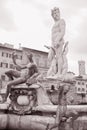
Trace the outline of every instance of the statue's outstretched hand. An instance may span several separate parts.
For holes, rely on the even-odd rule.
[[[17,58],[17,56],[16,52],[13,52],[12,54],[12,58]]]
[[[14,64],[16,65],[16,62],[17,56],[16,52],[13,52],[12,55],[12,59]]]

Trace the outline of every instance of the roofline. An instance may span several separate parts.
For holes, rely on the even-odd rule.
[[[75,76],[74,79],[77,80],[83,81],[87,81],[87,79],[86,79],[83,77]]]
[[[13,48],[8,47],[1,45],[0,44],[0,48],[4,48],[10,50],[8,49],[12,50],[21,51],[22,53],[22,50]]]
[[[25,49],[33,51],[39,52],[43,53],[48,54],[48,52],[39,50],[29,48],[25,47],[22,47],[22,50]]]
[[[3,45],[0,45],[0,48],[4,48],[10,50],[8,49],[13,50],[14,50],[22,52],[23,50],[24,49],[25,49],[38,52],[46,54],[48,54],[48,52],[39,50],[34,49],[26,47],[22,47],[22,50],[13,48],[7,47]]]

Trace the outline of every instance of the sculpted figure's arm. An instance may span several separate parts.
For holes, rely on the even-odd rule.
[[[12,55],[12,59],[14,64],[17,65],[16,61],[17,57],[17,56],[16,52],[13,52]]]
[[[30,79],[37,78],[38,75],[39,77],[39,73],[34,73],[30,78]]]

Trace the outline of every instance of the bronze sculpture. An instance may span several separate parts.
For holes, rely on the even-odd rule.
[[[17,70],[9,70],[6,72],[5,73],[9,78],[11,81],[9,81],[7,85],[7,89],[5,99],[4,101],[6,101],[7,98],[11,88],[11,86],[13,86],[16,87],[14,86],[24,83],[28,82],[27,83],[28,85],[33,83],[30,83],[31,81],[32,80],[38,76],[39,74],[36,64],[33,62],[33,55],[31,54],[27,54],[28,60],[28,64],[23,66],[22,65],[18,65],[16,61],[17,57],[17,56],[16,52],[13,52],[12,54],[12,58],[14,65],[15,63],[16,69]],[[25,72],[22,73],[23,68],[24,69],[26,69]],[[15,76],[16,79],[14,79]]]

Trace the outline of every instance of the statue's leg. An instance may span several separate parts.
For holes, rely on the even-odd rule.
[[[56,49],[56,55],[57,67],[58,71],[57,74],[60,75],[61,75],[62,71],[63,61],[62,54],[62,50],[63,46],[61,45],[60,47]]]
[[[56,58],[54,57],[51,63],[51,65],[47,73],[47,77],[50,76],[54,76],[57,72],[56,62]]]
[[[19,84],[27,82],[26,81],[26,79],[24,78],[17,78],[17,79],[10,81],[7,85],[7,89],[5,98],[6,100],[8,96],[11,89],[11,86],[14,85],[14,86]]]
[[[10,78],[8,79],[13,80],[13,77],[17,77],[16,78],[20,77],[20,72],[15,70],[9,70],[4,73]]]
[[[48,60],[50,64],[55,56],[55,53],[53,49],[51,47],[50,50],[48,54]]]
[[[48,59],[50,67],[47,73],[47,77],[52,76],[57,72],[53,72],[56,70],[55,59],[55,53],[51,47],[48,55]],[[55,68],[55,69],[54,70],[54,68]]]

